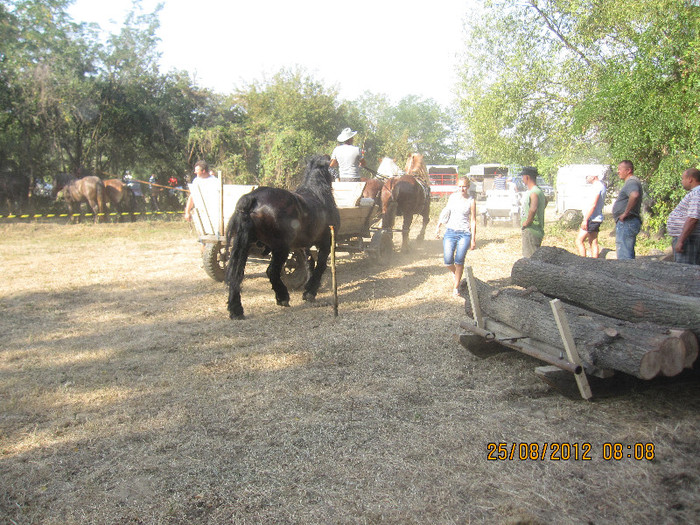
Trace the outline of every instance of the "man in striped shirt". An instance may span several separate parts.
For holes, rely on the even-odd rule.
[[[687,193],[676,207],[670,214],[667,221],[667,230],[672,239],[672,244],[675,261],[688,264],[700,265],[700,170],[693,168],[684,171],[682,177],[682,184]]]

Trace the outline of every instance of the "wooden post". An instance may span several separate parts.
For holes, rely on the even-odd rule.
[[[220,213],[219,232],[219,236],[222,237],[225,235],[224,228],[224,199],[223,182],[222,171],[218,169],[218,175],[220,183]]]
[[[469,297],[474,320],[476,322],[476,326],[483,329],[484,327],[484,320],[481,311],[478,298],[478,294],[472,268],[471,266],[466,266],[466,278],[468,286]]]
[[[550,303],[557,325],[559,329],[568,358],[571,363],[582,366],[582,362],[576,348],[562,304],[559,299],[553,299]],[[592,395],[588,381],[584,372],[580,374],[575,374],[575,378],[581,395],[584,399],[590,399]]]
[[[333,305],[334,317],[338,317],[338,300],[337,285],[336,272],[335,235],[335,231],[334,226],[330,225],[331,235],[331,266],[332,278],[333,300]]]
[[[212,232],[215,233],[215,228],[212,222],[213,218],[210,214],[209,210],[208,210],[202,189],[202,187],[198,185],[197,188],[199,192],[199,196],[204,210],[204,217],[206,217],[207,221]],[[203,233],[207,233],[206,229],[203,229]]]

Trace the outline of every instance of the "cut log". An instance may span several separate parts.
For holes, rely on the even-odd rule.
[[[635,259],[631,260],[610,260],[581,257],[561,248],[544,246],[536,250],[530,259],[565,267],[574,267],[579,271],[594,272],[626,283],[641,285],[653,289],[681,295],[700,297],[700,266],[682,264],[671,262]]]
[[[588,367],[617,370],[644,379],[650,379],[661,373],[672,375],[681,371],[685,362],[685,346],[679,338],[667,334],[670,329],[650,323],[631,323],[593,313],[571,305],[566,304],[565,309],[574,342],[584,364]],[[563,348],[561,337],[552,313],[548,298],[540,293],[513,287],[497,289],[475,278],[480,307],[485,316],[512,327],[517,332],[555,348]],[[463,295],[467,295],[467,284],[464,280],[461,285]],[[679,370],[678,362],[682,363]]]
[[[565,267],[547,263],[531,258],[522,258],[513,265],[511,279],[512,283],[524,287],[533,287],[545,294],[607,316],[632,322],[650,322],[669,327],[691,330],[700,335],[700,300],[696,297],[691,297],[650,289],[644,284],[630,284],[606,275],[603,271],[594,272],[586,271],[574,264]]]
[[[684,343],[686,356],[685,354],[684,368],[692,368],[697,359],[700,348],[698,340],[694,333],[688,330],[680,330],[674,329],[670,331],[670,335],[677,337]]]

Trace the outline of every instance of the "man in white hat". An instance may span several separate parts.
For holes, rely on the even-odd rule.
[[[602,174],[593,172],[586,176],[586,183],[591,185],[590,198],[586,209],[583,210],[583,219],[577,236],[575,241],[580,257],[586,257],[586,240],[588,245],[590,257],[594,258],[598,258],[600,251],[598,243],[598,237],[600,226],[603,220],[603,208],[605,203],[606,189],[605,185],[602,180]]]
[[[339,180],[343,182],[360,182],[360,168],[366,164],[359,148],[353,145],[353,137],[358,133],[346,127],[337,138],[339,145],[332,151],[330,166],[332,168],[337,167],[339,172]]]

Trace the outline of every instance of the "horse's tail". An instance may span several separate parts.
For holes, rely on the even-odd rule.
[[[242,196],[237,203],[235,211],[228,224],[226,232],[226,242],[225,253],[229,253],[229,245],[231,249],[226,269],[226,282],[229,288],[228,309],[232,318],[244,316],[240,297],[241,285],[248,256],[251,236],[254,226],[250,213],[256,202],[256,198],[247,194]]]

